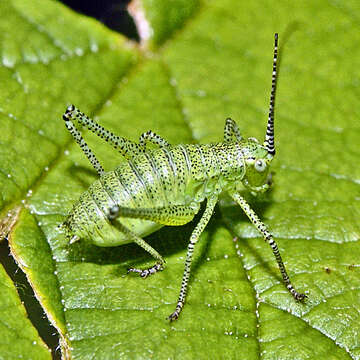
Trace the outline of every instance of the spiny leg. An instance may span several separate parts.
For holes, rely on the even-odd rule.
[[[224,133],[224,142],[227,143],[235,141],[240,141],[243,139],[241,135],[240,131],[236,122],[230,118],[227,118],[225,122]]]
[[[100,177],[104,172],[104,170],[100,163],[96,157],[83,138],[81,134],[77,129],[71,120],[73,118],[69,115],[70,114],[66,112],[63,116],[65,123],[66,128],[67,128],[75,140],[79,145],[94,168],[97,172]]]
[[[185,263],[185,267],[182,280],[180,293],[179,296],[175,311],[170,315],[168,319],[172,321],[177,319],[184,305],[187,291],[188,283],[190,275],[191,265],[193,253],[195,246],[198,241],[201,234],[205,228],[209,221],[213,213],[214,208],[217,202],[217,197],[212,197],[207,199],[206,208],[199,222],[192,233],[189,244]]]
[[[284,282],[288,290],[295,299],[300,301],[304,300],[307,296],[303,294],[296,291],[291,283],[277,245],[270,232],[268,231],[266,226],[255,213],[250,207],[243,197],[242,197],[236,192],[230,194],[232,197],[241,207],[250,220],[261,233],[264,237],[265,241],[267,241],[271,247],[277,262]]]
[[[162,147],[169,147],[170,145],[167,141],[160,136],[150,130],[141,135],[139,139],[139,144],[141,148],[146,149],[146,145],[149,141],[150,142],[156,145],[159,145],[160,149]]]
[[[155,273],[158,271],[163,270],[164,265],[165,261],[160,254],[140,237],[122,224],[118,222],[112,224],[121,232],[125,234],[134,242],[146,251],[156,259],[156,263],[152,266],[146,269],[140,269],[132,268],[128,269],[128,273],[133,272],[139,273],[142,278],[146,278],[146,277]]]
[[[140,274],[140,276],[144,278],[162,269],[165,262],[162,258],[160,254],[142,239],[123,225],[114,221],[119,217],[135,218],[153,221],[167,225],[182,225],[192,220],[195,215],[198,211],[200,207],[190,207],[177,205],[173,206],[146,209],[136,208],[127,208],[116,206],[109,209],[108,217],[114,226],[127,235],[136,243],[158,260],[158,262],[153,266],[147,269],[130,268],[127,272],[135,272]]]
[[[122,137],[117,136],[100,125],[93,120],[88,117],[73,105],[70,105],[67,109],[63,117],[65,121],[72,121],[85,126],[91,131],[101,138],[112,145],[116,149],[121,153],[121,155],[128,159],[130,159],[136,155],[145,152],[139,145],[134,142],[129,140]]]

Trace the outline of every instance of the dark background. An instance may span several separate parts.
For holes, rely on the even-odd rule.
[[[61,2],[76,11],[85,15],[93,17],[97,19],[112,30],[122,33],[127,37],[138,42],[139,39],[135,25],[131,17],[127,11],[127,6],[130,0],[90,0],[86,1],[82,0],[62,0]]]

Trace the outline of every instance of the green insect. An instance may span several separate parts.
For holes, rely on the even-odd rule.
[[[138,273],[144,278],[163,269],[165,262],[161,255],[142,239],[164,225],[182,225],[190,222],[199,211],[201,203],[206,199],[206,207],[200,220],[191,234],[178,301],[174,312],[169,316],[169,320],[176,320],[184,306],[187,290],[194,248],[211,217],[220,194],[225,190],[237,202],[271,247],[281,273],[285,286],[296,300],[303,301],[307,296],[296,291],[291,283],[275,241],[265,225],[254,212],[239,192],[244,186],[255,194],[264,192],[270,187],[271,177],[269,166],[275,154],[274,137],[274,113],[277,66],[278,34],[275,34],[271,96],[265,140],[262,145],[255,138],[243,139],[237,125],[232,119],[228,118],[225,123],[224,142],[209,144],[187,144],[171,145],[165,140],[151,131],[141,134],[139,144],[113,134],[89,118],[72,105],[68,107],[63,117],[66,126],[99,175],[99,179],[93,183],[74,205],[64,223],[71,244],[84,237],[99,246],[116,246],[131,242],[135,242],[155,258],[156,262],[152,267],[145,269],[131,268],[127,271]],[[103,168],[74,125],[74,121],[83,125],[109,143],[127,159],[113,171],[105,172]],[[149,142],[156,144],[158,148],[149,150],[145,147]]]

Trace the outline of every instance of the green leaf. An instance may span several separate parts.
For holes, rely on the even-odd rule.
[[[0,329],[2,337],[0,345],[0,354],[1,358],[6,359],[24,358],[29,359],[51,359],[50,351],[43,342],[27,317],[26,311],[20,301],[14,285],[0,264],[0,289],[1,293],[0,300]]]
[[[357,2],[322,1],[305,3],[260,1],[247,3],[233,0],[172,2],[142,0],[132,12],[140,25],[147,25],[148,32],[139,48],[93,21],[73,13],[56,2],[10,0],[0,4],[0,13],[6,15],[0,25],[1,80],[4,85],[0,97],[0,180],[2,187],[1,212],[13,255],[27,275],[49,319],[59,331],[63,355],[78,358],[169,358],[360,359],[360,230],[358,225],[360,190],[358,103],[360,58]],[[273,163],[274,185],[273,190],[259,198],[247,197],[252,207],[274,234],[294,285],[309,296],[306,304],[296,303],[284,287],[271,250],[238,207],[225,196],[196,248],[187,302],[179,320],[170,324],[165,319],[174,309],[180,287],[188,239],[199,217],[184,227],[166,227],[145,239],[165,257],[168,265],[164,271],[145,280],[126,274],[128,266],[148,267],[154,262],[143,250],[133,244],[112,248],[100,248],[83,241],[69,245],[58,227],[81,193],[98,177],[66,130],[60,117],[68,104],[73,103],[117,134],[136,141],[141,133],[151,129],[173,143],[221,141],[225,117],[235,118],[244,136],[264,137],[270,87],[273,39],[274,32],[279,32],[281,61],[276,108],[276,140],[277,154]],[[86,132],[87,141],[108,171],[123,159],[105,143]]]
[[[142,38],[147,40],[155,47],[161,45],[171,37],[178,30],[182,28],[187,21],[189,21],[196,16],[196,12],[200,9],[200,0],[173,0],[170,2],[166,0],[143,0],[138,2],[133,2],[129,7],[130,12],[138,24],[139,34]]]

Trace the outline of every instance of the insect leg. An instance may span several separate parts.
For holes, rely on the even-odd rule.
[[[139,139],[139,144],[141,148],[146,149],[146,146],[147,142],[151,142],[154,144],[159,145],[159,147],[169,147],[170,145],[167,141],[155,133],[150,130],[141,135]]]
[[[271,247],[274,255],[278,264],[282,277],[286,287],[291,294],[295,299],[300,301],[304,300],[307,296],[303,294],[296,291],[291,283],[277,245],[272,235],[268,230],[265,224],[264,224],[250,207],[243,197],[242,197],[237,193],[231,193],[232,198],[240,205],[243,210],[250,220],[261,233],[264,237],[265,241],[267,241]]]
[[[139,145],[132,141],[118,136],[107,130],[93,120],[88,117],[73,105],[70,105],[66,110],[63,117],[66,122],[76,122],[87,127],[91,131],[104,140],[112,145],[116,149],[121,153],[121,155],[130,160],[133,156],[145,152]]]
[[[209,221],[213,213],[214,208],[217,202],[217,198],[218,197],[214,196],[207,199],[206,208],[199,222],[192,233],[189,244],[185,263],[185,267],[182,280],[180,292],[177,304],[175,310],[168,318],[171,321],[175,320],[178,318],[181,311],[184,305],[186,296],[188,283],[190,275],[191,265],[194,248],[201,234],[205,228]]]
[[[146,269],[138,269],[132,268],[128,269],[128,272],[135,272],[139,273],[142,278],[146,278],[147,276],[155,273],[160,270],[162,270],[165,263],[165,261],[160,254],[140,237],[129,229],[120,223],[118,222],[113,224],[118,230],[125,234],[134,242],[141,247],[151,255],[157,260],[155,264],[151,267]]]
[[[153,221],[167,225],[182,225],[192,220],[194,216],[198,211],[200,207],[190,207],[175,205],[176,206],[163,207],[146,209],[136,208],[127,208],[115,206],[110,209],[108,217],[118,229],[129,236],[132,240],[152,255],[152,256],[159,261],[153,266],[147,269],[130,268],[127,272],[135,272],[140,274],[140,276],[144,278],[162,269],[165,262],[162,258],[160,254],[142,239],[134,233],[117,222],[115,224],[114,220],[119,217],[126,217],[135,218]]]
[[[235,121],[230,118],[227,118],[225,122],[224,131],[224,142],[226,143],[236,141],[240,141],[243,139],[242,137],[239,129],[238,126]]]
[[[90,162],[97,172],[100,177],[104,172],[104,170],[100,163],[96,157],[83,138],[81,134],[74,125],[72,121],[72,117],[66,112],[63,116],[65,123],[66,128],[67,128],[77,143],[78,143],[82,150],[85,154]]]
[[[119,217],[135,218],[153,221],[165,225],[181,225],[185,224],[193,219],[200,207],[199,205],[191,207],[189,206],[176,205],[164,207],[152,208],[130,208],[120,207],[116,205],[109,209],[109,213],[108,217],[111,221]]]

